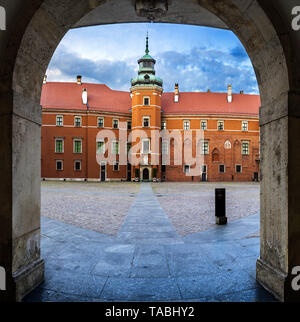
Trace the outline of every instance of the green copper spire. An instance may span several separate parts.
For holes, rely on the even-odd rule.
[[[149,53],[149,46],[148,39],[149,41],[148,33],[147,31],[146,42],[146,48],[145,52],[147,56]]]
[[[162,79],[158,78],[160,77],[155,76],[155,71],[154,67],[156,62],[149,54],[149,38],[148,33],[147,31],[146,42],[146,47],[145,52],[146,54],[138,60],[139,68],[138,73],[138,77],[135,78],[131,80],[132,87],[133,86],[134,86],[156,85],[162,87],[163,83]]]

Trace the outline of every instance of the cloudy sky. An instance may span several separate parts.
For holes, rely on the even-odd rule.
[[[245,91],[245,93],[254,94],[258,93],[258,87],[254,71],[250,60],[239,40],[231,31],[227,31],[204,27],[170,24],[138,23],[140,24],[121,24],[81,28],[72,30],[67,33],[57,49],[49,65],[47,73],[49,81],[75,81],[77,75],[82,75],[84,82],[102,83],[106,84],[112,89],[128,91],[130,87],[130,80],[137,75],[137,60],[144,55],[145,47],[145,37],[149,31],[150,53],[157,61],[156,66],[157,75],[164,80],[164,92],[173,91],[174,84],[179,83],[180,91],[206,91],[210,89],[217,92],[224,92],[228,83],[232,83],[234,92]]]

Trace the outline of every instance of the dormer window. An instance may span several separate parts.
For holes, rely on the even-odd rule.
[[[150,97],[144,97],[143,100],[143,105],[145,106],[149,106],[150,104]]]

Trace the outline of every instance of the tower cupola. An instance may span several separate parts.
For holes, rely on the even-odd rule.
[[[146,39],[146,44],[145,55],[138,60],[139,68],[137,77],[131,80],[131,85],[134,86],[156,85],[162,87],[163,83],[162,79],[156,76],[156,73],[154,68],[156,61],[156,60],[149,55],[149,40],[148,33]]]

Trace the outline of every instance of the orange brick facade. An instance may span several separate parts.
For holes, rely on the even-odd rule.
[[[227,93],[180,93],[177,84],[174,93],[163,93],[162,81],[155,76],[154,66],[155,62],[146,49],[146,55],[139,60],[140,69],[138,78],[133,80],[130,93],[114,91],[103,85],[83,84],[79,77],[77,83],[44,83],[42,94],[42,178],[47,179],[108,181],[135,180],[150,180],[154,178],[159,181],[228,181],[253,181],[259,179],[259,127],[258,112],[260,101],[258,95],[232,94],[230,85]],[[187,153],[201,162],[186,161]],[[180,153],[181,163],[177,160]],[[86,103],[82,94],[86,94]]]

